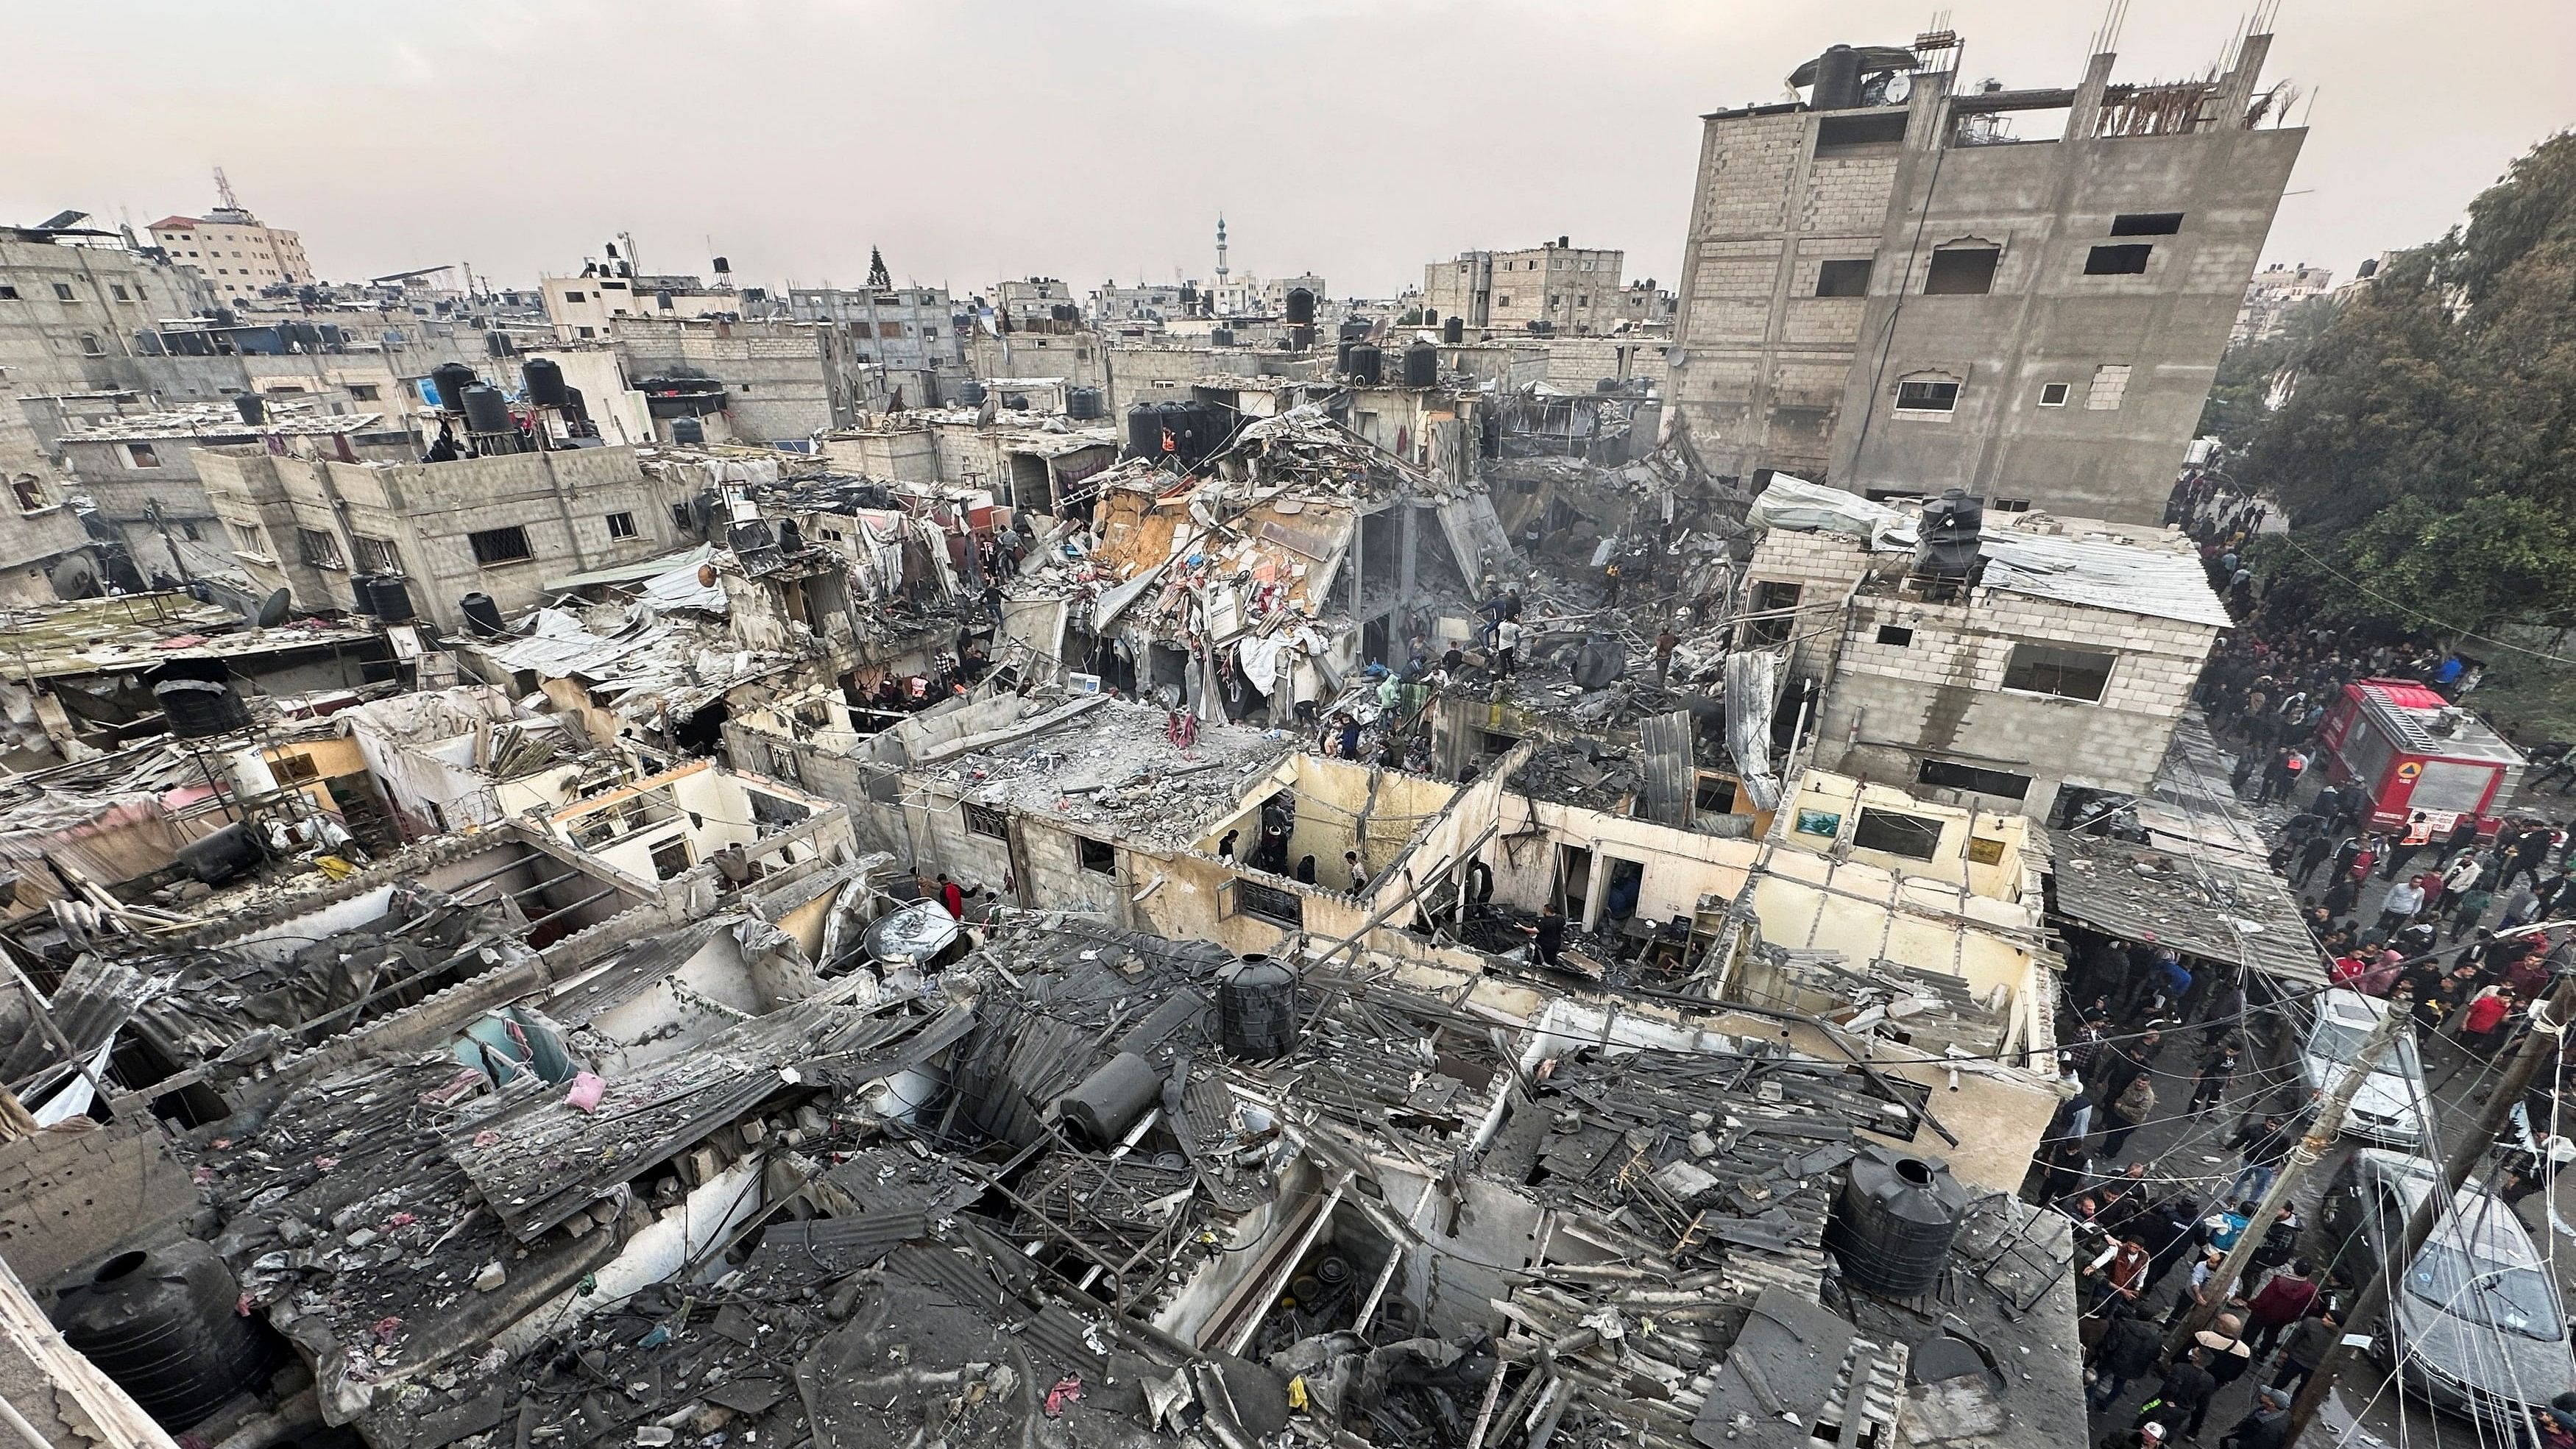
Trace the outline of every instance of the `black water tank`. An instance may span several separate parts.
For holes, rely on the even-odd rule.
[[[516,430],[506,401],[499,389],[477,384],[463,389],[462,399],[468,432],[479,435],[513,434]]]
[[[1113,1146],[1162,1096],[1161,1075],[1150,1061],[1134,1052],[1120,1052],[1058,1099],[1057,1106],[1062,1119],[1080,1131],[1096,1146]]]
[[[233,395],[232,400],[241,419],[247,426],[260,427],[266,423],[266,411],[264,398],[256,392],[241,392]]]
[[[376,611],[373,589],[374,575],[365,573],[352,575],[350,582],[353,599],[352,612],[364,616],[373,616]]]
[[[1104,399],[1100,389],[1089,387],[1073,387],[1066,391],[1066,414],[1072,419],[1085,421],[1103,418],[1106,412]]]
[[[1464,327],[1463,319],[1453,314],[1441,323],[1442,331],[1441,336],[1444,343],[1455,345],[1462,343]]]
[[[1285,299],[1285,320],[1292,325],[1311,324],[1315,318],[1317,296],[1310,290],[1300,286],[1288,290]]]
[[[1406,347],[1402,357],[1402,380],[1406,386],[1425,387],[1436,384],[1439,372],[1438,350],[1433,344],[1418,342]]]
[[[987,394],[986,385],[980,380],[969,378],[958,383],[956,387],[956,400],[959,404],[967,406],[980,406]]]
[[[1288,327],[1284,345],[1291,351],[1311,351],[1317,330],[1311,325],[1301,324]]]
[[[566,401],[565,406],[568,411],[579,418],[587,419],[586,403],[580,389],[567,386],[565,390]]]
[[[676,444],[704,444],[705,432],[701,419],[685,416],[671,419],[672,441]]]
[[[1912,1297],[1934,1288],[1972,1197],[1941,1160],[1878,1144],[1866,1144],[1856,1156],[1827,1228],[1824,1245],[1839,1259],[1845,1276],[1873,1291],[1896,1297]]]
[[[1233,347],[1236,341],[1233,329],[1226,327],[1217,327],[1210,330],[1210,342],[1212,347]]]
[[[534,405],[553,408],[566,408],[570,402],[560,365],[548,358],[534,357],[523,364],[522,373],[528,401]]]
[[[175,736],[192,739],[223,735],[247,728],[251,721],[245,702],[231,684],[222,681],[188,678],[167,678],[152,685],[154,696],[164,712],[167,729]]]
[[[1382,350],[1373,344],[1357,343],[1351,347],[1346,371],[1353,383],[1373,387],[1382,381]]]
[[[224,884],[256,868],[263,858],[256,839],[245,824],[235,822],[188,843],[175,852],[176,860],[194,879],[210,885]]]
[[[478,590],[466,594],[458,601],[469,632],[485,637],[497,636],[505,630],[504,620],[495,600],[488,594]]]
[[[1926,502],[1921,511],[1915,570],[1918,577],[1946,580],[1963,580],[1973,575],[1980,556],[1982,503],[1956,487]]]
[[[486,331],[487,355],[496,358],[510,356],[514,350],[509,334],[498,330]]]
[[[388,625],[406,623],[415,618],[415,612],[409,596],[405,577],[398,573],[382,573],[371,576],[373,611],[382,622]]]
[[[1816,75],[1810,97],[1810,109],[1816,111],[1848,109],[1859,105],[1861,94],[1861,58],[1859,52],[1846,44],[1837,44],[1827,49],[1818,59]]]
[[[463,410],[463,394],[467,388],[476,385],[478,378],[474,369],[459,362],[450,361],[433,368],[429,376],[441,410],[452,413]]]
[[[277,1339],[261,1317],[236,1312],[241,1289],[212,1247],[190,1238],[161,1247],[117,1255],[75,1283],[60,1287],[51,1318],[66,1340],[130,1395],[159,1424],[175,1433],[196,1426],[234,1396],[260,1385],[276,1358]]]
[[[1351,353],[1355,344],[1352,340],[1345,338],[1337,343],[1334,371],[1336,375],[1346,374],[1349,370]]]
[[[1295,1044],[1298,1031],[1298,978],[1292,969],[1269,956],[1254,954],[1247,956],[1221,980],[1218,995],[1220,1039],[1228,1054],[1250,1061],[1272,1061],[1287,1054]]]

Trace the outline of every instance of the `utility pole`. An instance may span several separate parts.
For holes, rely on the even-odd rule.
[[[2321,1103],[2313,1123],[2280,1167],[2255,1213],[2207,1284],[2207,1301],[2185,1316],[2167,1336],[2164,1351],[2169,1358],[2185,1353],[2194,1335],[2208,1326],[2221,1309],[2267,1229],[2304,1174],[2336,1140],[2350,1102],[2375,1070],[2380,1058],[2409,1020],[2408,1002],[2401,998],[2386,1001],[2386,1010]]]
[[[2576,1012],[2576,975],[2562,977],[2551,996],[2531,1009],[2529,1027],[2516,1055],[2488,1097],[2474,1129],[2458,1137],[2444,1161],[2441,1186],[2427,1195],[2409,1218],[2401,1246],[2381,1261],[2364,1291],[2344,1320],[2344,1332],[2295,1398],[2283,1449],[2295,1443],[2312,1420],[2340,1373],[2369,1341],[2370,1326],[2386,1308],[2393,1274],[2406,1271],[2429,1238],[2438,1217],[2452,1211],[2456,1192],[2500,1133],[2513,1105],[2520,1100],[2546,1058],[2556,1055],[2570,1015]]]

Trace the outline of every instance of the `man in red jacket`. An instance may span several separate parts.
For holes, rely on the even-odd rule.
[[[2311,1262],[2303,1258],[2295,1261],[2287,1270],[2274,1274],[2248,1302],[2247,1309],[2256,1354],[2269,1354],[2284,1329],[2307,1315],[2317,1300],[2319,1291]]]

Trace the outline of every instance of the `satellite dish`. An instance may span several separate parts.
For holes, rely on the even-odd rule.
[[[1884,102],[1891,105],[1904,103],[1908,100],[1911,90],[1911,75],[1899,70],[1889,75],[1884,84],[1883,94]]]
[[[255,623],[260,627],[274,627],[284,622],[291,608],[291,600],[288,590],[280,588],[269,595],[261,605],[255,617]]]
[[[58,597],[64,599],[76,599],[94,597],[99,591],[97,572],[86,554],[72,554],[58,561],[48,572],[48,578]]]

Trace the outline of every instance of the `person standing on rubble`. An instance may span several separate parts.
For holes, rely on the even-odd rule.
[[[1654,642],[1656,682],[1660,688],[1666,685],[1673,659],[1674,652],[1680,640],[1668,622],[1658,634]]]
[[[1514,620],[1505,618],[1493,630],[1496,646],[1493,660],[1494,672],[1501,677],[1511,677],[1516,667],[1516,654],[1523,627]]]
[[[1603,583],[1605,591],[1605,607],[1617,608],[1621,582],[1621,565],[1615,557],[1604,565],[1603,574]]]
[[[1533,935],[1538,959],[1542,963],[1552,967],[1557,964],[1563,948],[1567,919],[1553,902],[1542,905],[1536,925],[1519,928]]]

